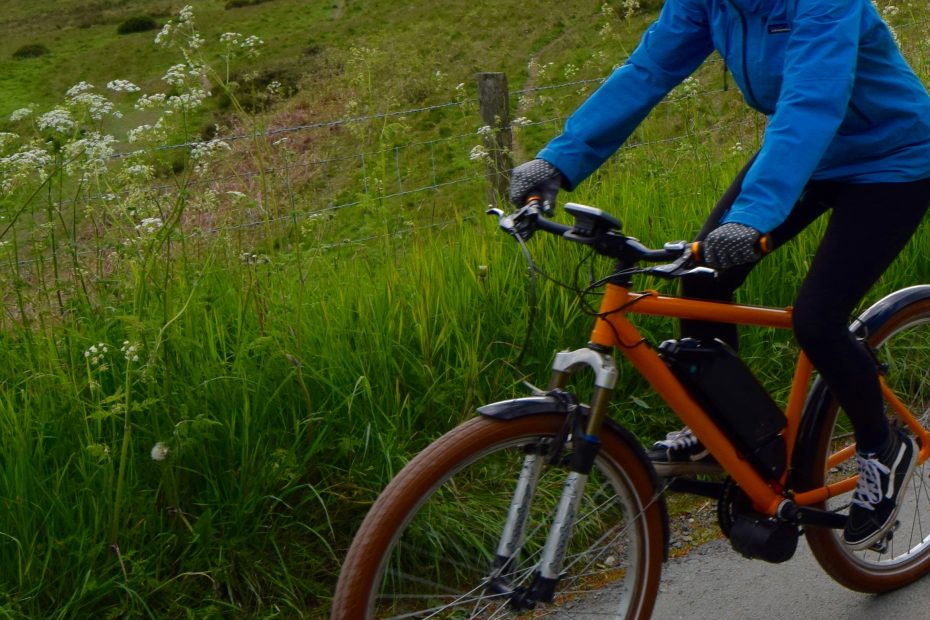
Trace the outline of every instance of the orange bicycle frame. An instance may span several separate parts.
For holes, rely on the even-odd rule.
[[[782,490],[785,474],[777,481],[768,479],[761,475],[746,461],[705,411],[687,391],[654,349],[646,343],[639,331],[626,317],[628,313],[786,329],[792,326],[792,308],[773,308],[664,296],[654,292],[632,292],[625,286],[608,283],[602,300],[599,315],[590,339],[592,346],[605,349],[618,349],[628,359],[670,407],[693,432],[751,500],[756,510],[774,517],[785,498]],[[784,434],[788,459],[790,463],[813,370],[812,365],[802,351],[798,359],[785,412],[787,422]],[[891,408],[921,439],[920,462],[924,461],[930,453],[930,434],[882,381],[883,392]],[[858,477],[853,477],[816,489],[799,493],[792,498],[800,506],[816,504],[855,487]],[[610,395],[599,389],[592,404],[592,419],[587,432],[595,433],[606,410],[606,400]],[[830,456],[830,466],[852,456],[852,447]],[[559,386],[563,379],[556,375],[552,387]]]

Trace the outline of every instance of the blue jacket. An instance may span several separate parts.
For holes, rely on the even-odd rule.
[[[826,179],[857,183],[912,181],[930,177],[930,96],[904,60],[891,34],[869,0],[667,0],[657,21],[648,29],[635,51],[566,122],[564,133],[550,142],[538,155],[564,173],[567,189],[572,189],[614,153],[655,105],[715,49],[726,62],[747,103],[769,117],[761,149],[744,182],[742,192],[725,218],[767,232],[785,220],[809,179]]]

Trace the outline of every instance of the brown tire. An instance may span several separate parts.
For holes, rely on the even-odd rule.
[[[823,528],[809,527],[805,532],[812,552],[824,570],[839,583],[853,590],[872,593],[886,592],[909,584],[927,573],[930,565],[930,460],[917,466],[906,491],[899,499],[898,527],[884,552],[872,550],[854,551],[842,544],[840,531]],[[886,381],[893,391],[926,426],[930,417],[930,299],[917,299],[891,313],[870,329],[869,342],[877,351],[880,362],[887,366]],[[851,459],[828,470],[826,460],[829,453],[854,443],[852,428],[842,411],[832,399],[827,398],[823,414],[810,488],[820,487],[827,481],[845,478],[856,473],[856,463]],[[850,502],[851,493],[830,499],[823,507],[831,510],[846,511]],[[891,413],[889,420],[893,427],[903,428],[903,423]]]
[[[548,611],[619,618],[649,618],[657,592],[664,552],[663,512],[660,502],[652,500],[655,491],[651,474],[624,437],[609,428],[602,433],[601,449],[586,487],[553,604],[540,603],[534,612],[516,612],[507,604],[508,594],[489,595],[482,581],[489,573],[515,481],[506,479],[522,468],[524,454],[542,451],[565,422],[562,414],[539,414],[507,421],[476,417],[446,434],[413,459],[382,492],[357,532],[342,569],[334,597],[331,618],[335,620],[394,617],[538,617]],[[523,554],[508,566],[506,578],[515,588],[530,582],[534,558],[544,537],[567,470],[563,466],[545,467],[539,481],[524,538]]]

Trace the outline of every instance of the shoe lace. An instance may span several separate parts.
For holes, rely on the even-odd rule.
[[[667,433],[666,438],[656,442],[656,445],[672,450],[678,450],[691,447],[697,444],[698,440],[687,426],[684,429]]]
[[[874,510],[873,506],[879,503],[882,499],[881,474],[890,474],[890,468],[881,463],[877,458],[864,457],[857,454],[856,458],[859,471],[859,476],[857,486],[853,494],[852,503],[868,510]]]

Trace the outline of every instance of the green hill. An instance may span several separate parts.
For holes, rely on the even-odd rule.
[[[556,132],[563,119],[631,49],[660,3],[593,1],[517,3],[266,0],[262,2],[191,1],[192,17],[180,19],[181,4],[156,0],[14,0],[0,19],[0,285],[4,303],[0,332],[0,614],[14,618],[139,617],[293,617],[322,615],[350,536],[382,486],[416,451],[486,402],[522,392],[510,365],[525,348],[522,370],[541,384],[553,349],[583,343],[590,325],[571,289],[540,284],[536,327],[528,337],[526,268],[518,248],[481,215],[487,202],[475,73],[500,70],[509,77],[514,159],[524,159]],[[708,207],[757,144],[765,120],[746,111],[718,59],[713,59],[671,95],[616,157],[571,197],[613,210],[629,233],[655,244],[692,235]],[[768,260],[741,293],[747,301],[788,304],[811,251],[813,237],[804,237],[793,251]],[[645,439],[675,423],[641,382],[625,375],[613,414]],[[765,381],[782,379],[792,359],[789,338],[747,333],[745,354]],[[889,13],[911,63],[928,78],[927,11],[920,7]],[[540,268],[563,283],[586,279],[580,256],[542,238],[530,244]],[[926,238],[919,238],[873,294],[930,278]],[[150,16],[157,28],[120,35],[123,23]],[[646,334],[662,339],[670,328],[659,319],[645,322]],[[170,45],[157,46],[155,38],[170,23]]]

